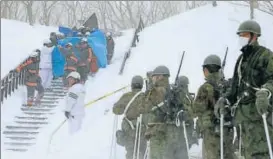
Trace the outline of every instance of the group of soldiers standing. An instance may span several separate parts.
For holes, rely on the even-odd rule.
[[[222,62],[219,56],[215,55],[210,55],[205,58],[202,68],[205,78],[205,83],[200,86],[195,98],[188,90],[189,79],[185,76],[180,76],[174,85],[170,85],[169,80],[170,72],[166,66],[158,66],[151,72],[147,73],[146,86],[146,91],[142,92],[144,81],[141,76],[133,76],[131,84],[131,92],[125,93],[118,102],[114,104],[113,113],[117,115],[124,115],[121,126],[121,130],[116,131],[117,143],[126,148],[126,159],[189,159],[189,150],[192,144],[198,143],[197,138],[203,138],[202,151],[203,159],[234,159],[238,158],[253,159],[272,159],[273,127],[272,115],[273,111],[272,103],[273,81],[273,53],[268,49],[258,44],[258,39],[261,35],[261,29],[259,24],[251,19],[242,23],[239,27],[237,33],[240,42],[242,54],[239,56],[235,66],[233,77],[228,80],[224,79]]]

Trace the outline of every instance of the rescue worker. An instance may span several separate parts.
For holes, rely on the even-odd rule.
[[[20,72],[24,69],[26,70],[25,75],[25,84],[27,88],[27,106],[32,106],[38,104],[40,104],[40,101],[44,94],[44,89],[41,83],[41,79],[39,75],[40,50],[38,49],[36,49],[30,56],[30,57],[27,61],[20,65],[16,68],[15,72],[19,73]],[[38,92],[37,96],[35,98],[35,90],[39,91]]]
[[[57,46],[58,42],[58,37],[56,33],[55,32],[51,32],[50,35],[50,39],[51,43],[55,46]]]
[[[139,110],[142,99],[143,101],[144,93],[141,91],[143,87],[143,78],[140,76],[135,76],[132,78],[131,85],[131,89],[132,91],[125,94],[121,97],[119,101],[115,103],[113,109],[113,113],[117,115],[123,115],[124,113],[124,119],[123,117],[121,128],[123,129],[116,131],[118,145],[125,146],[126,152],[126,159],[131,159],[133,158],[135,143],[136,141],[138,144],[138,139],[136,134],[137,124],[137,119],[139,116]],[[146,148],[146,141],[144,135],[146,128],[142,121],[141,123],[140,142],[139,141],[140,145],[139,155],[140,159],[144,159],[144,155]],[[134,153],[137,154],[137,152]]]
[[[106,36],[107,42],[107,56],[108,66],[111,62],[112,58],[114,54],[115,43],[112,37],[112,36],[111,32],[107,32]]]
[[[78,60],[75,56],[73,51],[73,47],[72,43],[67,43],[64,48],[60,46],[57,47],[61,50],[60,51],[64,56],[66,60],[66,65],[64,69],[65,71],[63,78],[63,82],[65,87],[67,87],[68,83],[67,78],[65,77],[69,76],[67,75],[74,71],[77,71],[77,66]]]
[[[88,44],[87,38],[82,38],[78,46],[77,47],[79,51],[78,60],[77,71],[80,73],[81,77],[81,81],[83,84],[87,80],[89,72],[90,72],[90,64],[92,57],[93,53],[91,48]]]
[[[218,120],[214,114],[214,107],[220,95],[220,91],[218,87],[220,83],[221,73],[220,74],[221,64],[221,59],[216,55],[210,55],[205,58],[203,65],[203,71],[205,78],[206,82],[199,87],[197,95],[193,105],[193,110],[194,116],[198,116],[198,126],[203,137],[203,158],[208,159],[220,159],[220,135],[219,124]],[[228,132],[229,129],[224,129],[224,159],[234,159],[234,152],[232,144],[232,140],[233,134]]]
[[[52,64],[52,52],[54,47],[49,39],[45,39],[43,43],[43,47],[41,51],[41,55],[40,62],[39,67],[40,65],[40,76],[42,81],[42,85],[45,89],[49,88],[52,77],[53,79]]]
[[[78,72],[74,71],[72,72],[70,72],[66,78],[67,78],[69,90],[68,91],[66,99],[65,112],[65,116],[68,120],[69,128],[69,133],[72,134],[76,133],[77,132],[81,129],[82,123],[83,118],[84,120],[85,112],[85,107],[84,103],[85,97],[85,93],[84,84],[83,86],[80,82],[80,75]]]
[[[230,103],[232,113],[235,117],[236,125],[241,125],[242,130],[241,133],[243,145],[245,149],[244,155],[245,159],[266,159],[270,158],[267,140],[262,115],[267,114],[267,122],[270,139],[269,143],[273,144],[272,111],[272,99],[271,95],[273,91],[273,55],[271,50],[259,45],[258,39],[261,35],[261,27],[256,21],[248,20],[241,23],[237,31],[237,36],[238,34],[242,54],[239,56],[234,69],[231,91],[227,98]]]
[[[189,79],[185,76],[179,76],[178,81],[178,89],[179,97],[178,95],[179,101],[183,106],[184,115],[186,116],[188,116],[184,118],[188,120],[184,121],[186,122],[186,126],[187,136],[189,143],[189,147],[190,147],[194,144],[198,144],[198,141],[197,136],[193,136],[194,125],[193,118],[194,118],[192,110],[193,99],[189,92],[188,87],[189,83]],[[185,153],[188,153],[185,151],[186,146],[185,143],[181,143],[184,149]]]

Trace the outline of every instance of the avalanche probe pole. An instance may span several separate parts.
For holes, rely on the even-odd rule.
[[[221,154],[221,159],[224,159],[224,155],[223,142],[223,136],[224,138],[223,133],[224,120],[224,116],[223,113],[221,113],[220,118],[220,146],[221,150],[220,148],[221,152],[220,150]]]
[[[271,142],[269,132],[267,123],[266,118],[266,114],[264,114],[262,115],[264,127],[267,141],[269,151],[270,157],[270,159],[273,159],[273,156]]]

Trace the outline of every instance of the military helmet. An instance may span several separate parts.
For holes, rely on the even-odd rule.
[[[210,65],[216,65],[221,67],[221,60],[219,56],[215,55],[210,55],[206,57],[204,61],[203,66]]]
[[[143,78],[141,76],[137,75],[133,77],[131,83],[132,88],[140,88],[140,90],[143,86]]]
[[[261,36],[261,28],[259,24],[255,21],[251,20],[246,20],[248,21],[243,21],[245,22],[241,23],[237,31],[237,34],[243,33],[244,32],[248,32],[256,34],[259,36]]]
[[[164,75],[168,77],[170,76],[170,72],[168,68],[165,66],[162,65],[157,67],[153,70],[152,76],[159,75]]]
[[[178,80],[178,84],[181,85],[188,85],[189,83],[189,79],[185,76],[179,76]]]

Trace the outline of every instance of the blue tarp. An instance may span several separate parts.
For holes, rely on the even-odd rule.
[[[64,56],[58,51],[60,50],[56,47],[55,47],[52,52],[52,66],[53,76],[56,77],[60,77],[64,75],[65,57],[64,59]]]
[[[78,32],[77,31],[73,31],[73,30],[67,27],[59,26],[59,32],[63,33],[67,38],[67,36],[70,37],[76,37]]]
[[[106,38],[104,34],[101,30],[97,29],[95,31],[94,29],[89,37],[87,37],[89,46],[92,48],[94,53],[97,58],[98,69],[99,68],[105,68],[107,65],[107,47]],[[55,47],[52,52],[53,73],[54,77],[56,77],[63,76],[64,72],[65,59],[64,57],[57,47]],[[74,45],[78,43],[79,42],[81,38],[79,37],[74,37],[77,35],[77,34],[72,37],[68,37],[64,39],[60,40],[58,40],[58,45],[60,45],[64,47],[66,44],[70,42],[71,43]],[[76,48],[73,49],[76,56],[76,57],[80,57],[78,56],[79,54]],[[59,31],[61,32],[60,29],[59,27]]]

